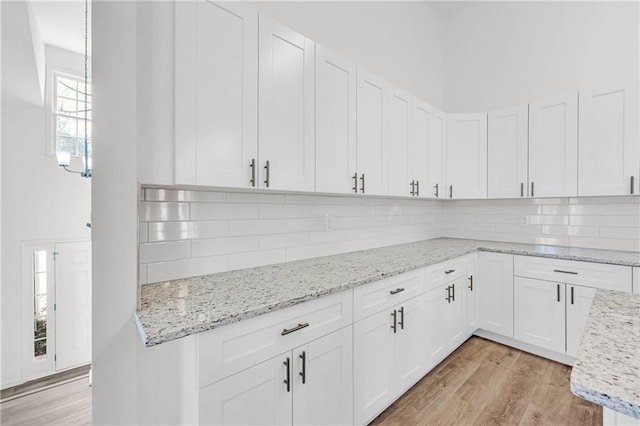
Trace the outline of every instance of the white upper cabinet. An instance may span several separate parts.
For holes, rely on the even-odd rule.
[[[315,72],[315,45],[313,41],[260,14],[259,19],[259,149],[260,167],[263,172],[259,187],[289,190],[313,191],[315,186],[314,114]]]
[[[434,109],[430,105],[415,98],[413,99],[413,135],[409,160],[411,179],[415,180],[414,185],[414,195],[420,197],[435,198],[435,191],[430,187],[429,176],[430,168],[433,162],[431,158],[431,153],[433,133],[432,130],[434,118]],[[436,165],[441,171],[442,167],[442,148],[440,145],[440,149],[435,149],[435,156],[440,164]]]
[[[356,171],[356,66],[340,57],[322,46],[316,44],[316,192],[354,193],[354,175]]]
[[[389,93],[389,147],[388,151],[389,165],[388,173],[389,175],[389,195],[408,196],[415,194],[415,178],[411,176],[410,162],[412,139],[412,107],[413,103],[411,95],[398,89],[391,87]]]
[[[472,113],[470,114],[447,114],[446,168],[447,198],[464,199],[487,198],[487,113]]]
[[[527,197],[528,191],[527,169],[528,165],[528,104],[493,112],[488,114],[488,198],[512,198]]]
[[[199,2],[178,2],[175,8],[175,179],[177,184],[189,184],[236,187],[251,187],[252,165],[257,158],[258,70],[258,16],[255,10],[241,3],[227,2],[221,5],[203,1]]]
[[[583,196],[615,195],[638,194],[640,160],[639,156],[638,131],[638,85],[621,84],[593,89],[581,90],[579,94],[579,142],[578,195]]]
[[[431,124],[431,135],[429,145],[429,153],[427,161],[427,168],[428,178],[426,186],[422,190],[421,194],[431,197],[438,198],[446,198],[447,195],[445,185],[445,155],[446,139],[447,117],[445,113],[433,108]]]
[[[530,103],[529,108],[529,197],[552,197],[577,196],[577,169],[578,147],[577,142],[578,112],[577,91],[565,96],[549,100]]]
[[[359,174],[358,181],[358,192],[377,195],[388,195],[388,103],[389,89],[387,83],[381,79],[359,67],[357,73],[358,80],[357,85],[357,166]]]

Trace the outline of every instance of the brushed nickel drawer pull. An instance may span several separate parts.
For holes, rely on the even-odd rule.
[[[285,361],[283,363],[286,368],[286,378],[284,381],[287,387],[287,392],[291,392],[291,380],[290,373],[291,375],[290,368],[290,358],[287,357]]]
[[[570,271],[561,270],[557,269],[554,269],[553,272],[560,273],[575,275],[578,275],[578,272]]]
[[[305,384],[306,382],[306,351],[302,351],[302,352],[299,356],[299,357],[302,361],[302,369],[300,373],[298,374],[301,376],[302,380],[302,384]]]
[[[437,182],[434,187],[435,188],[435,192],[434,194],[436,198],[439,198],[439,185]]]
[[[419,180],[417,180],[415,184],[415,196],[419,196]]]
[[[357,172],[356,172],[353,177],[354,182],[354,186],[352,188],[355,194],[356,193],[358,192],[358,176]]]
[[[398,288],[394,290],[392,290],[391,289],[390,294],[393,295],[397,294],[405,290],[404,288]]]
[[[400,313],[400,319],[398,322],[399,327],[400,325],[401,330],[404,330],[404,307],[400,307],[399,311]]]
[[[444,271],[446,273],[444,274],[449,274],[455,272],[455,269],[452,269]]]
[[[393,318],[393,324],[394,325],[390,326],[393,330],[393,333],[396,334],[397,332],[397,312],[395,309],[391,314],[391,315]]]
[[[473,275],[470,275],[468,278],[468,279],[470,282],[469,286],[468,287],[470,291],[473,291]]]
[[[292,333],[301,329],[305,328],[309,326],[309,323],[299,323],[298,325],[292,328],[288,329],[283,329],[283,331],[281,333],[282,336]]]
[[[415,182],[413,179],[410,184],[411,188],[410,193],[411,196],[414,196],[415,194]]]
[[[251,176],[250,183],[252,187],[255,187],[256,185],[256,160],[254,159],[252,159],[250,164],[251,170]]]
[[[266,188],[269,188],[270,184],[270,162],[271,161],[267,160],[264,167],[265,171],[265,178],[264,182],[266,186]]]

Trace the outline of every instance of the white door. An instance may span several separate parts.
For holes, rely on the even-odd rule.
[[[564,353],[565,349],[565,284],[520,277],[515,277],[514,284],[514,338],[521,341],[554,351]]]
[[[640,150],[638,142],[638,90],[636,84],[621,84],[615,86],[581,90],[579,94],[579,138],[578,195],[583,196],[639,194],[639,186]]]
[[[566,321],[566,353],[571,356],[575,357],[580,343],[591,305],[595,296],[596,289],[588,287],[571,285],[567,286]]]
[[[427,169],[428,173],[428,183],[421,189],[421,193],[429,197],[438,198],[447,198],[447,192],[445,186],[445,163],[446,126],[447,122],[445,113],[439,110],[433,109],[431,125],[431,135],[429,144],[428,165]]]
[[[260,13],[259,18],[259,157],[263,175],[260,179],[260,187],[290,190],[313,191],[315,187],[315,151],[314,147],[315,125],[314,101],[315,87],[315,46],[313,41],[283,26]]]
[[[321,425],[353,425],[353,357],[352,346],[353,342],[352,327],[348,327],[323,337],[293,351],[294,368],[293,373],[294,382],[293,403],[293,424],[306,425],[310,424]]]
[[[381,312],[358,322],[354,324],[354,418],[355,424],[365,424],[371,420],[394,398],[394,386],[393,368],[394,362],[393,358],[395,338],[392,328],[391,310]]]
[[[255,187],[258,180],[252,178],[257,171],[253,168],[257,161],[258,63],[258,16],[255,10],[244,4],[227,2],[219,4],[206,1],[196,2],[181,2],[176,4],[175,41],[176,45],[175,80],[175,183],[235,187]]]
[[[356,66],[340,57],[322,46],[316,44],[316,192],[351,193],[355,192],[356,154]]]
[[[91,363],[91,246],[89,242],[55,243],[55,302],[56,328],[55,332],[56,346],[56,370],[62,370],[81,365]]]
[[[293,365],[291,351],[250,368],[199,390],[199,425],[288,425],[292,424],[292,393],[294,389],[292,369]],[[289,388],[285,382],[288,376],[290,380]]]
[[[425,294],[425,323],[424,334],[425,350],[426,354],[425,359],[427,364],[426,370],[430,369],[442,360],[445,355],[445,337],[443,324],[443,320],[447,303],[448,291],[447,289],[448,285],[444,285],[430,291]]]
[[[513,255],[498,253],[478,252],[478,274],[474,288],[477,292],[478,304],[478,327],[482,329],[508,337],[513,339],[513,315],[514,311],[513,296]]]
[[[359,193],[379,195],[388,195],[388,103],[387,99],[389,90],[386,82],[359,67],[357,73],[358,78],[357,95],[357,166],[359,174],[358,189]]]
[[[430,105],[415,98],[413,100],[413,134],[409,160],[411,179],[415,179],[415,196],[430,198],[434,198],[435,193],[430,186],[429,175],[430,177],[431,151],[430,153],[432,135],[433,109]],[[438,158],[438,150],[433,154]],[[441,150],[439,160],[442,161]],[[438,167],[442,169],[442,163]]]
[[[487,197],[487,113],[474,113],[472,114],[447,114],[446,164],[447,198],[464,199],[478,199]]]
[[[424,319],[425,315],[425,295],[421,295],[413,298],[397,306],[396,342],[394,346],[395,350],[395,369],[394,376],[397,382],[398,392],[403,392],[419,380],[426,373],[425,358]]]
[[[415,196],[415,177],[411,175],[410,164],[410,158],[413,154],[410,150],[412,142],[412,95],[391,86],[389,93],[389,133],[388,152],[389,164],[388,169],[389,195],[406,196]]]
[[[466,286],[466,277],[462,277],[446,285],[451,288],[448,302],[445,306],[445,312],[442,325],[445,329],[445,352],[449,352],[463,343],[466,338],[465,307],[464,302],[464,294]]]
[[[528,165],[528,104],[489,113],[488,118],[488,198],[517,198],[526,197],[528,193],[527,169]]]
[[[466,257],[464,262],[467,282],[466,283],[465,293],[466,317],[466,332],[467,336],[472,335],[478,327],[478,298],[476,297],[477,291],[474,280],[475,282],[477,280],[476,273],[477,255]]]
[[[577,91],[565,96],[548,100],[530,103],[529,108],[529,196],[534,197],[546,197],[577,196],[577,187],[578,143],[577,139],[578,115]]]

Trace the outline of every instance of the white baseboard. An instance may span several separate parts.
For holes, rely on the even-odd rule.
[[[474,332],[474,335],[490,340],[542,357],[571,366],[573,365],[575,358],[568,355],[552,351],[527,343],[523,342],[507,337],[491,332],[479,329]]]

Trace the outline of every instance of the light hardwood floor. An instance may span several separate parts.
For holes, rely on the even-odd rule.
[[[593,425],[602,425],[602,407],[574,396],[570,390],[571,367],[545,359],[477,337],[472,337],[379,416],[374,420],[373,425]]]
[[[473,336],[376,419],[373,425],[584,425],[602,425],[602,408],[572,395],[569,388],[570,367]],[[91,393],[87,379],[83,378],[66,384],[2,403],[0,407],[0,422],[4,425],[91,425]]]

